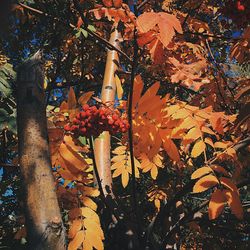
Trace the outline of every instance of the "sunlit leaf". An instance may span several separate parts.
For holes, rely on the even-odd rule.
[[[200,140],[195,143],[193,148],[191,152],[191,156],[194,158],[198,157],[200,154],[204,152],[206,148],[206,144],[201,140]]]
[[[205,176],[198,180],[195,184],[193,188],[193,192],[196,193],[198,193],[203,192],[212,187],[218,184],[219,183],[218,179],[214,176],[212,175],[208,175],[206,176]]]
[[[196,179],[201,177],[212,172],[211,168],[207,167],[202,167],[198,169],[191,175],[191,179]]]

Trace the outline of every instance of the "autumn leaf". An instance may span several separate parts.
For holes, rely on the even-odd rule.
[[[198,193],[203,192],[212,187],[218,184],[219,183],[218,179],[214,176],[212,175],[208,175],[206,176],[205,176],[198,180],[195,184],[193,188],[193,192],[196,193]]]
[[[165,138],[163,141],[163,146],[166,152],[172,160],[177,161],[175,162],[179,162],[180,161],[180,157],[179,152],[175,144],[172,139],[168,138]]]
[[[164,52],[163,48],[168,46],[172,39],[175,34],[175,31],[182,34],[182,29],[179,20],[173,15],[162,12],[157,13],[153,12],[147,12],[140,15],[137,19],[137,25],[139,33],[138,43],[140,47],[141,46],[147,45],[150,52],[152,58],[155,63],[163,63],[164,59]]]
[[[134,84],[134,88],[133,95],[132,106],[133,110],[137,104],[139,100],[140,99],[144,84],[143,83],[142,79],[140,75],[138,75],[135,77]]]
[[[91,91],[87,92],[81,95],[82,96],[78,99],[78,103],[82,106],[87,103],[92,96],[93,96],[94,92],[95,91]]]
[[[116,75],[118,74],[115,74],[115,82],[117,91],[117,95],[118,99],[121,99],[123,95],[123,88],[122,87],[120,78]]]
[[[82,226],[82,220],[80,219],[75,219],[77,220],[73,220],[72,224],[71,224],[69,229],[68,236],[70,238],[74,238],[76,236],[77,232],[79,232],[81,230]]]
[[[201,177],[212,172],[211,168],[209,167],[202,167],[198,169],[191,175],[191,179],[196,179]]]
[[[224,208],[226,202],[226,198],[224,194],[224,192],[219,189],[216,189],[211,196],[210,202],[209,203],[209,207],[208,212],[210,221],[211,220],[216,219],[222,212]]]
[[[200,140],[195,143],[193,148],[191,152],[191,156],[194,158],[198,157],[200,154],[204,152],[206,148],[206,144],[201,140]]]
[[[219,173],[221,173],[225,175],[225,176],[229,176],[229,173],[225,170],[226,169],[218,165],[211,165],[210,168]]]
[[[220,179],[220,183],[225,187],[229,189],[233,192],[236,192],[237,194],[238,190],[236,186],[230,179],[225,177],[221,177]]]
[[[239,219],[243,219],[243,210],[241,202],[239,196],[237,192],[234,192],[230,190],[223,190],[224,193],[226,197],[227,201],[228,204],[233,214]]]
[[[79,231],[76,234],[76,235],[73,240],[69,242],[68,249],[69,250],[75,250],[79,248],[82,244],[85,236],[85,234],[83,230]]]
[[[68,105],[68,109],[71,110],[76,108],[77,102],[74,90],[71,86],[70,89],[71,90],[69,90],[67,103]]]

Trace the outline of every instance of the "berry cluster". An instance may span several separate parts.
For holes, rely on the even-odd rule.
[[[129,125],[128,121],[122,118],[120,112],[117,110],[111,110],[110,108],[104,107],[97,108],[96,106],[90,106],[86,104],[82,106],[82,111],[80,111],[73,120],[72,123],[65,125],[64,129],[71,132],[77,136],[92,136],[90,135],[96,136],[100,135],[104,131],[108,131],[112,134],[115,134],[119,132],[125,133],[129,129]]]

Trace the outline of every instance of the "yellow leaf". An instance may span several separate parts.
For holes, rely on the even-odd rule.
[[[81,230],[82,228],[82,220],[78,219],[77,220],[73,220],[72,224],[70,226],[68,234],[68,237],[72,239],[73,238],[76,236],[77,232]]]
[[[173,119],[184,119],[191,115],[191,112],[184,108],[181,109],[177,111],[177,112],[172,115]]]
[[[211,196],[211,198],[209,204],[209,210],[208,208],[209,218],[210,220],[215,219],[221,214],[224,208],[226,200],[226,198],[223,192],[219,189],[216,189]]]
[[[112,151],[114,154],[122,155],[125,154],[125,153],[127,149],[127,147],[125,146],[119,146]]]
[[[151,177],[155,180],[158,174],[158,168],[154,165],[155,166],[151,168]]]
[[[126,159],[127,158],[126,154],[121,154],[123,155],[118,155],[114,156],[111,160],[113,162],[119,162]]]
[[[191,156],[194,158],[198,157],[201,153],[205,151],[206,147],[206,145],[202,140],[198,140],[200,141],[196,142],[191,152]]]
[[[121,83],[121,81],[117,74],[115,74],[115,82],[117,91],[117,95],[118,99],[122,99],[123,93],[123,89]]]
[[[90,198],[85,196],[86,197],[81,198],[82,203],[83,201],[84,206],[88,207],[95,211],[96,211],[97,207],[96,203]]]
[[[210,128],[203,126],[201,129],[201,131],[208,134],[215,135],[214,130],[213,132]]]
[[[80,231],[79,230],[73,240],[69,243],[68,248],[68,250],[75,250],[77,249],[82,245],[84,238],[85,235],[83,230]]]
[[[99,218],[98,216],[95,211],[94,211],[91,209],[87,207],[81,207],[80,210],[81,208],[81,212],[82,216],[83,216],[89,220],[91,220],[97,223],[98,225],[100,222]],[[85,227],[85,224],[84,225]]]
[[[111,170],[119,169],[120,168],[124,168],[125,164],[126,164],[127,160],[120,160],[122,161],[115,162],[115,163],[111,165]]]
[[[158,212],[160,208],[160,200],[159,199],[155,199],[154,202],[154,204],[157,209]]]
[[[118,176],[121,175],[124,170],[125,166],[123,165],[120,167],[116,168],[112,175],[113,179],[114,178]]]
[[[129,174],[126,170],[124,171],[123,171],[121,176],[122,180],[122,184],[124,188],[128,185],[129,179]]]
[[[95,228],[92,227],[90,231],[90,229],[87,229],[85,232],[86,236],[85,236],[86,238],[91,240],[90,243],[96,250],[103,250],[104,248],[103,244],[102,239],[101,239],[99,234],[97,234]]]
[[[243,219],[243,210],[241,202],[239,196],[237,192],[234,192],[230,190],[223,190],[224,193],[227,199],[227,202],[230,207],[231,210],[234,215],[239,219]]]
[[[216,177],[212,175],[209,175],[205,176],[198,180],[195,184],[193,188],[193,192],[196,193],[198,193],[203,192],[219,183]]]
[[[232,143],[228,142],[215,142],[214,145],[215,148],[220,148],[224,149],[228,147],[229,145],[230,144]]]
[[[79,171],[83,171],[88,166],[83,157],[82,157],[77,153],[70,147],[67,145],[63,143],[60,146],[59,152],[63,160],[64,165],[62,166],[61,167],[68,170],[73,173],[77,173]]]
[[[206,144],[211,145],[209,146],[214,147],[214,144],[211,138],[207,137],[204,139],[204,140]]]
[[[87,103],[92,96],[93,96],[94,92],[95,91],[91,91],[87,92],[81,95],[82,96],[78,99],[78,103],[82,106]]]
[[[191,140],[195,141],[197,139],[202,136],[202,134],[199,128],[197,127],[193,127],[195,128],[190,129],[184,138],[186,140]]]
[[[202,177],[204,175],[208,174],[212,172],[211,168],[207,167],[202,167],[198,169],[191,175],[191,179],[196,179]]]

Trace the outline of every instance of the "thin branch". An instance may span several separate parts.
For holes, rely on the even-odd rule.
[[[150,225],[150,229],[148,230],[147,231],[148,235],[147,236],[148,242],[150,239],[151,235],[155,228],[158,223],[163,223],[164,221],[164,219],[162,218],[169,216],[171,208],[175,206],[176,202],[186,195],[190,192],[191,192],[194,184],[195,184],[196,180],[191,180],[180,190],[176,193],[172,199],[168,200],[166,204],[162,207],[161,207],[159,212],[156,216],[153,222],[153,225]],[[250,137],[248,137],[238,142],[237,144],[231,146],[237,151],[238,151],[243,148],[248,146],[250,143]],[[209,164],[211,164],[216,161],[219,155],[222,155],[220,154],[217,155],[217,156],[209,161]]]
[[[127,60],[130,62],[128,63],[132,63],[132,61],[128,55],[121,50],[110,43],[109,42],[109,41],[104,38],[100,36],[96,33],[92,31],[87,27],[84,27],[85,30],[92,36],[98,40],[98,41],[103,43],[108,48],[112,50],[115,50]],[[58,21],[65,23],[65,22],[57,17],[53,16],[50,15],[40,10],[33,8],[21,3],[18,3],[20,6],[34,13],[45,16],[45,17],[49,17]],[[82,20],[86,20],[83,13],[77,7],[77,10],[79,13],[82,19]],[[72,28],[76,29],[77,27],[74,25],[70,23],[69,22],[69,26]],[[76,7],[79,6],[78,2]],[[74,1],[74,3],[76,2],[78,1]]]
[[[166,249],[165,247],[172,235],[177,231],[180,226],[190,219],[192,219],[195,213],[196,213],[202,209],[203,208],[207,206],[209,202],[209,200],[207,200],[184,216],[178,221],[177,222],[165,236],[165,238],[161,246],[161,250]],[[248,179],[244,179],[239,183],[237,184],[237,188],[241,188],[249,184],[250,184],[250,180]]]
[[[129,129],[128,133],[129,145],[130,156],[132,173],[132,190],[133,206],[135,214],[136,224],[138,237],[139,235],[140,229],[139,231],[140,226],[138,214],[138,210],[136,193],[136,187],[135,166],[134,156],[133,137],[133,120],[132,111],[133,113],[132,106],[133,101],[134,83],[137,69],[138,59],[138,50],[139,50],[136,38],[136,35],[137,31],[135,26],[134,31],[134,37],[133,41],[134,49],[133,60],[131,72],[130,83],[129,101],[128,106],[128,113]],[[134,6],[135,16],[137,13],[137,8],[135,4]]]
[[[96,33],[92,31],[88,28],[88,20],[84,15],[83,10],[82,12],[81,7],[78,1],[77,0],[73,0],[74,5],[80,16],[83,21],[84,27],[85,30],[91,35],[97,39],[105,44],[110,49],[116,50],[116,51],[131,63],[132,63],[132,61],[128,55],[112,44],[107,40],[104,38],[100,36]]]
[[[4,163],[0,162],[0,167],[9,168],[20,168],[20,165],[18,164],[14,164]]]

